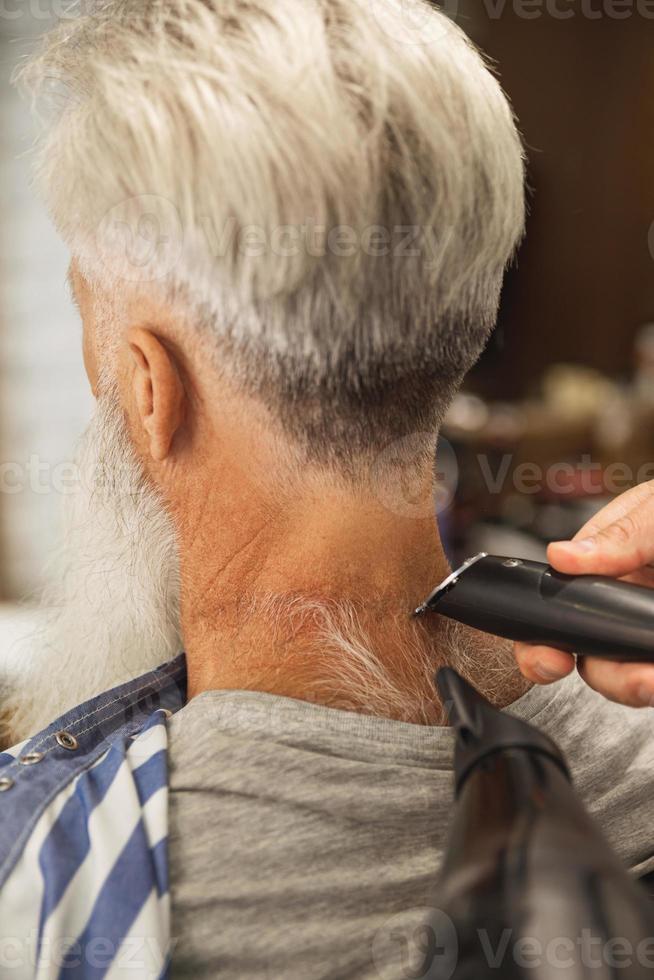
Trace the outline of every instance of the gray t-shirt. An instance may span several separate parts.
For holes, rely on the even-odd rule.
[[[453,802],[453,732],[349,713],[261,693],[212,691],[199,695],[171,720],[170,862],[174,977],[291,980],[340,980],[410,976],[417,953],[411,946],[426,907],[435,906],[434,880],[443,855]],[[627,865],[641,875],[654,869],[654,712],[633,710],[609,703],[589,690],[576,675],[548,688],[534,688],[508,710],[548,732],[566,752],[580,794]],[[388,961],[389,942],[397,945],[395,968]]]

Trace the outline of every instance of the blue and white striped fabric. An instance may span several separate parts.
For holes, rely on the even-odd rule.
[[[177,659],[140,678],[100,696],[67,713],[39,735],[0,756],[0,978],[109,978],[126,976],[156,979],[168,975],[170,936],[167,837],[168,828],[167,717],[185,704],[186,666],[183,654]]]

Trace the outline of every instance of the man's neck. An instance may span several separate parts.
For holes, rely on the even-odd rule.
[[[213,689],[255,690],[414,722],[442,723],[442,711],[435,694],[433,676],[437,666],[457,659],[457,643],[466,646],[463,668],[479,687],[499,702],[508,703],[525,690],[507,647],[469,630],[453,641],[452,633],[438,616],[416,622],[410,614],[449,570],[434,517],[399,517],[372,495],[355,495],[330,489],[295,501],[274,512],[245,499],[239,516],[218,526],[204,519],[195,523],[193,534],[182,535],[182,627],[189,668],[189,696]],[[499,690],[489,690],[490,679],[504,677]],[[205,531],[215,525],[215,535]]]

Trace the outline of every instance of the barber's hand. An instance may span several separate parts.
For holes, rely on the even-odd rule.
[[[654,588],[654,530],[654,481],[633,488],[611,502],[580,530],[571,542],[552,543],[548,550],[548,560],[555,569],[566,574],[596,574],[610,576]],[[580,673],[591,687],[613,701],[636,707],[654,706],[654,665],[621,663],[587,657],[579,662]],[[576,665],[571,655],[545,647],[539,647],[516,643],[516,656],[522,673],[530,680],[539,684],[549,684],[570,674]],[[654,632],[651,645],[654,651]]]

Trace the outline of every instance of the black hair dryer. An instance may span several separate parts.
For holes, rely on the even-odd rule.
[[[654,910],[644,890],[629,875],[576,796],[564,758],[555,744],[538,730],[492,707],[480,694],[449,667],[438,674],[438,687],[456,733],[456,800],[448,848],[434,903],[435,911],[426,929],[431,937],[421,976],[430,980],[643,980],[654,977]]]

